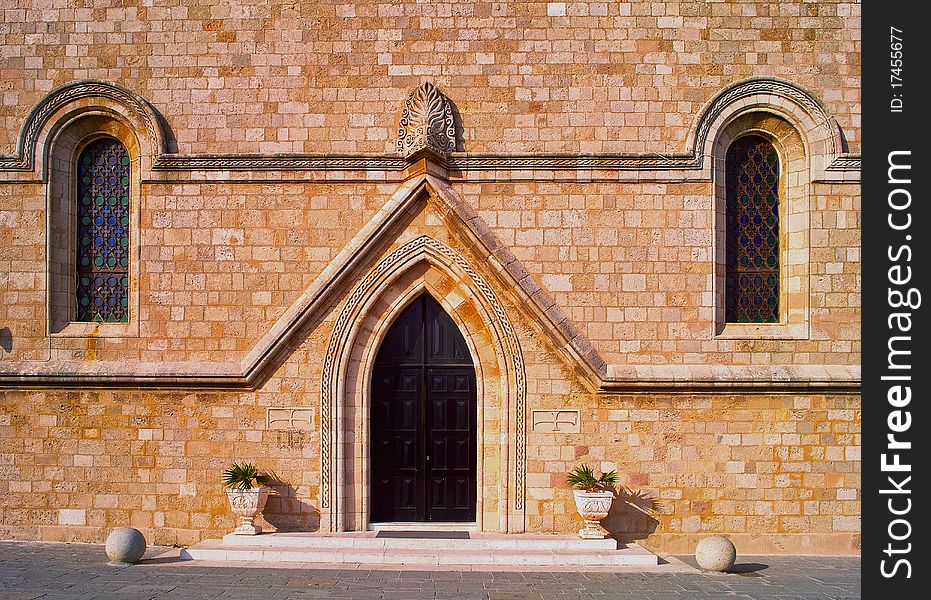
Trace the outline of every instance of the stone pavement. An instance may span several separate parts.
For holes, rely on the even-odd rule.
[[[396,600],[443,599],[459,600],[578,599],[696,600],[713,599],[835,600],[860,598],[860,559],[853,557],[740,557],[735,574],[706,574],[682,568],[664,572],[582,573],[518,572],[378,570],[344,569],[340,570],[223,566],[177,560],[178,549],[152,548],[139,565],[122,567],[109,566],[102,545],[0,542],[0,600],[115,598],[137,600],[200,599],[212,598],[235,600],[305,598]]]

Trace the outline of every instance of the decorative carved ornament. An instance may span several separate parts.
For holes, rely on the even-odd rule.
[[[266,430],[288,430],[313,429],[313,410],[304,407],[292,408],[275,408],[269,407],[267,411]]]
[[[580,430],[580,414],[578,410],[532,410],[532,430],[537,433],[578,433]]]
[[[455,127],[450,102],[431,82],[425,82],[409,95],[404,107],[398,130],[397,150],[407,157],[421,149],[428,149],[445,158],[455,150]]]

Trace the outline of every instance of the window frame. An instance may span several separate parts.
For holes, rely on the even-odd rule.
[[[132,206],[127,206],[126,212],[128,217],[127,230],[128,244],[126,248],[126,257],[127,261],[125,274],[127,282],[125,291],[126,297],[126,321],[116,321],[89,319],[79,319],[80,308],[77,292],[79,287],[78,282],[83,274],[108,273],[108,271],[99,271],[91,270],[82,272],[76,261],[80,253],[77,242],[79,226],[77,217],[80,207],[79,189],[81,184],[79,176],[81,168],[80,163],[85,154],[91,146],[102,141],[119,144],[129,160],[128,171],[129,182],[127,183],[128,197],[131,201],[133,184],[132,177],[132,163],[125,145],[117,138],[108,135],[96,136],[84,143],[76,154],[74,166],[75,170],[74,184],[75,188],[75,226],[74,247],[75,255],[74,260],[75,292],[74,313],[71,321],[86,323],[100,323],[117,324],[128,323],[131,319],[131,308],[129,304],[130,289],[129,284],[131,246],[134,241],[132,234]]]
[[[130,126],[110,114],[91,113],[81,115],[64,125],[56,137],[49,154],[48,217],[49,242],[47,246],[49,286],[48,319],[48,331],[51,338],[134,337],[139,336],[139,300],[141,161],[140,145],[136,136]],[[77,321],[76,267],[77,245],[77,186],[78,160],[85,149],[92,143],[103,138],[115,139],[125,147],[130,159],[130,192],[128,321],[124,322]]]
[[[725,248],[725,288],[724,292],[725,310],[725,326],[737,324],[744,325],[777,325],[786,321],[786,312],[782,296],[785,282],[783,263],[783,247],[784,243],[783,226],[783,216],[784,200],[786,196],[785,160],[778,147],[769,136],[762,135],[754,131],[745,131],[731,139],[724,151],[725,155],[724,181],[725,191],[722,200],[724,204],[725,228],[724,232]],[[726,192],[727,164],[727,155],[734,144],[749,137],[759,138],[770,144],[777,156],[778,181],[777,186],[777,215],[778,247],[776,271],[778,281],[777,296],[777,317],[775,321],[755,322],[744,323],[737,321],[727,321],[726,313],[727,289],[726,281],[727,273],[727,201]]]
[[[780,115],[762,111],[741,114],[723,128],[715,143],[713,172],[715,217],[714,254],[714,339],[810,339],[810,299],[809,295],[810,275],[810,207],[811,173],[806,145],[798,130]],[[726,317],[726,276],[727,272],[726,221],[726,154],[732,143],[750,135],[761,137],[773,145],[779,159],[779,318],[778,322],[758,323],[727,322]]]

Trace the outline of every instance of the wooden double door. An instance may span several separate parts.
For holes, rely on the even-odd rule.
[[[371,389],[371,474],[370,501],[372,522],[474,522],[476,515],[476,462],[476,375],[465,340],[452,319],[430,295],[424,293],[398,317],[383,340],[374,365]]]

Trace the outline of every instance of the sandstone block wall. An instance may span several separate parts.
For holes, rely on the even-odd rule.
[[[11,152],[23,117],[45,92],[71,80],[93,78],[115,81],[142,93],[169,118],[179,152],[302,152],[379,153],[393,150],[397,114],[407,92],[426,79],[434,80],[455,102],[462,119],[467,152],[674,152],[680,149],[692,118],[713,93],[731,82],[752,76],[780,76],[815,91],[841,124],[854,151],[858,151],[860,118],[859,76],[860,6],[858,2],[583,2],[242,2],[235,4],[208,0],[129,3],[123,6],[89,2],[81,6],[61,0],[46,0],[3,11],[4,83],[0,152]]]
[[[614,534],[664,552],[689,554],[702,534],[725,533],[745,552],[854,554],[859,550],[859,397],[846,395],[776,396],[720,395],[594,396],[578,393],[568,397],[545,395],[537,406],[580,410],[582,429],[578,434],[531,433],[528,442],[528,531],[570,533],[581,527],[570,492],[563,483],[566,470],[583,461],[603,469],[617,468],[626,491],[604,524]],[[287,530],[314,530],[318,527],[319,453],[315,431],[264,431],[266,405],[294,403],[280,394],[109,392],[20,392],[3,392],[0,430],[3,434],[0,530],[2,538],[101,542],[112,527],[130,525],[143,531],[150,543],[184,545],[230,532],[236,525],[219,484],[219,473],[232,461],[246,457],[275,472],[280,480],[265,512],[265,527]]]
[[[705,532],[727,532],[744,552],[855,552],[859,542],[859,439],[860,191],[854,162],[860,149],[859,3],[833,2],[169,2],[78,3],[48,0],[0,12],[0,538],[101,541],[110,527],[129,524],[144,530],[150,542],[187,544],[234,527],[217,477],[231,460],[252,459],[281,478],[267,512],[268,527],[315,530],[330,517],[322,513],[322,364],[352,286],[392,251],[418,236],[441,241],[488,281],[518,333],[526,374],[524,529],[570,533],[579,527],[563,473],[580,461],[618,470],[628,493],[606,523],[613,533],[665,551],[685,552]],[[848,164],[833,174],[824,169],[812,131],[797,131],[804,155],[787,185],[803,191],[808,205],[792,260],[805,267],[804,334],[722,336],[716,316],[717,207],[713,138],[693,168],[529,169],[518,160],[549,155],[640,160],[687,155],[700,117],[722,89],[755,76],[784,80],[812,97]],[[138,176],[132,328],[55,332],[55,220],[65,203],[61,176],[69,169],[57,133],[83,131],[89,115],[131,139]],[[341,256],[411,179],[402,169],[360,167],[366,158],[393,159],[403,101],[425,79],[434,82],[454,105],[457,161],[487,159],[493,167],[443,171],[452,194],[475,214],[465,219],[431,191],[399,217],[254,379],[239,383],[235,374]],[[110,81],[147,102],[164,129],[164,148],[152,151],[154,132],[119,102],[89,96],[60,106],[37,135],[36,164],[15,167],[32,110],[57,87],[80,80]],[[489,477],[483,500],[489,530],[513,510],[513,473],[494,470],[515,449],[497,445],[509,415],[507,370],[486,365],[489,439],[483,455]],[[456,318],[482,309],[466,296],[475,290],[435,265],[399,281],[430,288]],[[607,375],[626,372],[628,391],[596,385],[546,320],[549,314],[576,332]],[[295,162],[307,153],[337,155],[327,167],[220,168],[245,152]],[[741,115],[758,111],[793,128],[791,102],[757,95]],[[534,411],[564,411],[576,422],[568,431],[539,429]],[[485,242],[507,250],[526,287],[505,275]],[[705,386],[707,373],[743,368],[741,384]],[[350,503],[365,496],[361,465],[344,488]],[[112,366],[150,379],[112,383],[100,375]],[[637,369],[676,382],[649,387]],[[171,156],[181,167],[154,169],[158,157]],[[547,311],[526,298],[535,285]],[[365,316],[377,330],[383,313]]]

